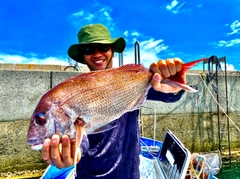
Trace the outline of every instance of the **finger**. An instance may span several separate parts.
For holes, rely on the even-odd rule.
[[[159,60],[157,64],[158,68],[160,72],[160,75],[161,73],[164,78],[168,78],[170,75],[169,70],[167,66],[167,62],[164,60]]]
[[[161,75],[157,73],[155,73],[152,78],[151,83],[151,85],[155,90],[160,91],[161,91]]]
[[[150,66],[150,71],[154,73],[152,74],[159,73],[161,76],[162,74],[160,70],[159,71],[158,64],[156,63],[152,63]]]
[[[71,145],[69,137],[67,135],[63,135],[62,138],[62,159],[65,166],[68,167],[72,165],[73,164],[73,160],[71,152]]]
[[[76,146],[76,139],[71,139],[70,143],[71,147],[71,157],[74,158]]]
[[[51,143],[50,145],[51,141],[50,139],[45,139],[43,145],[42,152],[42,156],[43,160],[47,162],[49,165],[53,164],[50,155],[51,157],[50,153]]]
[[[176,72],[180,72],[182,70],[182,66],[183,64],[182,60],[178,58],[174,58],[174,62],[176,67]]]
[[[79,151],[77,158],[77,163],[80,161],[81,157],[82,154],[80,150]]]
[[[174,62],[174,59],[167,59],[166,62],[168,70],[168,71],[170,74],[172,76],[176,74],[176,66]]]
[[[60,168],[64,167],[64,165],[62,161],[61,156],[59,149],[60,140],[58,135],[53,135],[51,141],[51,159],[53,163],[56,167]]]
[[[72,158],[74,159],[76,148],[76,139],[72,139],[70,143],[71,143],[71,148]],[[81,156],[81,152],[82,151],[78,152],[77,156],[78,154],[77,159],[77,164],[80,160]]]

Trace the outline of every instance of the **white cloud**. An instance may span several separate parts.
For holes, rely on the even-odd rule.
[[[155,41],[152,37],[151,39],[140,42],[140,47],[141,51],[145,52],[142,54],[146,56],[150,56],[152,57],[151,53],[152,54],[157,54],[164,50],[165,50],[169,47],[161,42],[163,42],[163,40],[162,39],[156,40]],[[149,55],[146,55],[147,54]]]
[[[80,19],[90,21],[96,17],[92,14],[90,13],[86,14],[84,11],[80,11],[75,13],[74,13],[69,17],[72,19],[76,20],[76,22],[73,21],[73,23],[77,23],[78,19]]]
[[[1,54],[0,53],[0,57],[1,61],[9,63],[24,63],[28,62],[28,58],[18,55]]]
[[[158,58],[157,53],[152,53],[143,49],[140,46],[140,60],[141,64],[142,64],[146,67],[148,68],[149,67],[151,63],[156,62],[158,61],[159,57]],[[123,61],[124,59],[124,64],[131,64],[135,63],[135,60],[134,49],[126,49],[124,52]]]
[[[78,12],[73,13],[69,18],[72,23],[78,28],[84,25],[92,23],[101,23],[105,25],[110,29],[112,29],[114,25],[113,20],[111,16],[112,9],[110,7],[102,5],[102,4],[97,3],[93,6],[82,9]]]
[[[172,9],[177,6],[178,3],[177,0],[173,0],[170,5],[168,5],[165,7],[169,10],[173,10]]]
[[[145,49],[150,49],[154,48],[160,44],[163,40],[158,40],[154,41],[154,39],[149,39],[149,40],[141,42],[140,46],[141,45],[143,45]]]
[[[89,14],[84,18],[82,19],[89,21],[90,21],[94,19],[95,18],[96,18],[93,14]]]
[[[61,65],[68,65],[68,61],[69,60],[65,59],[54,57],[38,58],[33,56],[31,57],[26,57],[19,55],[1,54],[0,55],[0,62],[2,63],[6,63],[23,64],[44,64]]]
[[[226,64],[227,71],[235,71],[233,64]],[[223,71],[225,68],[225,67],[224,63],[221,63],[221,67]]]
[[[78,12],[71,15],[77,17],[82,17],[84,15],[84,11],[82,11]]]
[[[137,32],[133,32],[132,34],[133,36],[137,36],[137,38],[140,34]]]
[[[177,0],[173,0],[170,5],[167,5],[166,8],[167,10],[172,11],[170,12],[177,14],[175,13],[179,13],[179,12],[186,3],[187,2],[183,2],[179,3]]]
[[[140,51],[140,61],[144,66],[148,68],[149,67],[151,63],[156,62],[159,60],[158,53],[162,51],[167,49],[169,47],[161,43],[164,41],[162,40],[154,40],[152,37],[151,39],[142,41],[139,41]],[[123,64],[130,64],[135,63],[135,55],[134,48],[126,48],[123,54],[123,60],[124,60]],[[118,55],[115,55],[115,59],[113,60],[114,64],[113,62],[114,67],[118,66]],[[136,38],[132,38],[134,39],[130,39],[130,41],[132,42],[133,46],[137,40]]]
[[[30,58],[29,63],[35,64],[33,63],[45,64],[60,65],[68,65],[68,63],[66,59],[63,59],[55,57],[48,57],[43,59],[39,59],[33,58],[35,59],[31,59]]]
[[[217,45],[219,47],[229,47],[233,46],[237,44],[240,44],[240,39],[234,39],[232,40],[227,41],[223,40],[220,40]]]
[[[105,17],[106,18],[110,21],[112,20],[112,19],[108,12],[106,11],[104,11],[103,14]]]
[[[124,34],[124,36],[128,36],[128,31],[126,31],[122,34]]]
[[[233,32],[227,33],[227,35],[231,35],[236,34],[240,32],[240,22],[237,20],[233,22],[230,26],[230,27],[232,31]]]

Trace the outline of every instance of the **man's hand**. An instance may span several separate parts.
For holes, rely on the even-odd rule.
[[[61,143],[59,136],[56,134],[52,136],[52,139],[45,139],[42,150],[42,158],[50,165],[54,165],[58,168],[68,167],[74,164],[74,158],[76,146],[76,142],[75,139],[70,141],[69,137],[67,135],[63,135],[62,138]],[[77,162],[79,162],[81,157],[81,151],[78,155],[77,160]]]
[[[157,91],[160,91],[166,93],[174,93],[179,91],[182,89],[175,87],[166,84],[160,82],[165,78],[169,78],[170,76],[179,75],[177,72],[180,72],[182,69],[182,65],[183,63],[181,59],[177,58],[172,58],[174,59],[160,60],[156,63],[152,63],[150,67],[150,71],[154,73],[151,83],[152,87]],[[186,80],[186,73],[185,73],[180,77],[183,78],[185,82]]]

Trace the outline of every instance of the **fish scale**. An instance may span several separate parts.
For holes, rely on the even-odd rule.
[[[141,65],[130,64],[115,68],[91,72],[82,74],[69,78],[48,91],[40,100],[35,109],[31,117],[27,139],[33,149],[42,144],[45,138],[51,138],[56,132],[60,135],[67,134],[72,138],[76,137],[75,123],[76,119],[81,119],[85,123],[84,128],[87,134],[91,133],[118,118],[125,113],[136,109],[140,107],[144,100],[150,87],[150,83],[153,73]],[[182,70],[175,75],[160,82],[163,83],[184,89],[193,92],[197,91],[185,84],[185,83],[181,77],[184,73],[186,71],[196,64],[205,59],[201,59],[183,65]]]
[[[124,113],[135,108],[138,100],[136,99],[142,98],[142,102],[146,94],[147,93],[143,94],[143,92],[149,85],[150,74],[143,87],[142,85],[144,80],[134,82],[132,77],[123,73],[119,73],[118,75],[114,75],[108,78],[107,85],[108,83],[109,88],[106,88],[106,85],[100,85],[100,86],[96,84],[96,89],[92,89],[88,91],[88,96],[95,96],[91,102],[89,99],[82,99],[81,103],[83,103],[79,105],[83,105],[89,113],[88,113],[93,123],[97,122],[97,126],[101,126],[105,124],[104,119],[109,121],[108,117],[113,120],[119,117]],[[93,129],[90,129],[90,125],[92,128],[92,124],[84,127],[87,133],[91,133]],[[125,79],[124,83],[115,84],[117,83],[115,82],[120,80],[119,79]],[[90,106],[89,104],[90,101]]]

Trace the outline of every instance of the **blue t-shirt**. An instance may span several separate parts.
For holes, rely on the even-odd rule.
[[[86,137],[81,144],[81,148],[83,152],[83,156],[80,161],[77,165],[77,179],[97,179],[95,178],[104,179],[139,179],[140,177],[139,167],[140,161],[139,157],[140,149],[139,141],[140,139],[140,135],[138,123],[138,119],[139,109],[131,112],[126,113],[118,119],[110,123],[110,130],[100,133],[88,135],[88,142]],[[175,102],[182,98],[183,91],[181,91],[177,94],[167,93],[169,94],[158,92],[151,88],[147,96],[147,99],[152,100],[156,100],[166,102]]]

